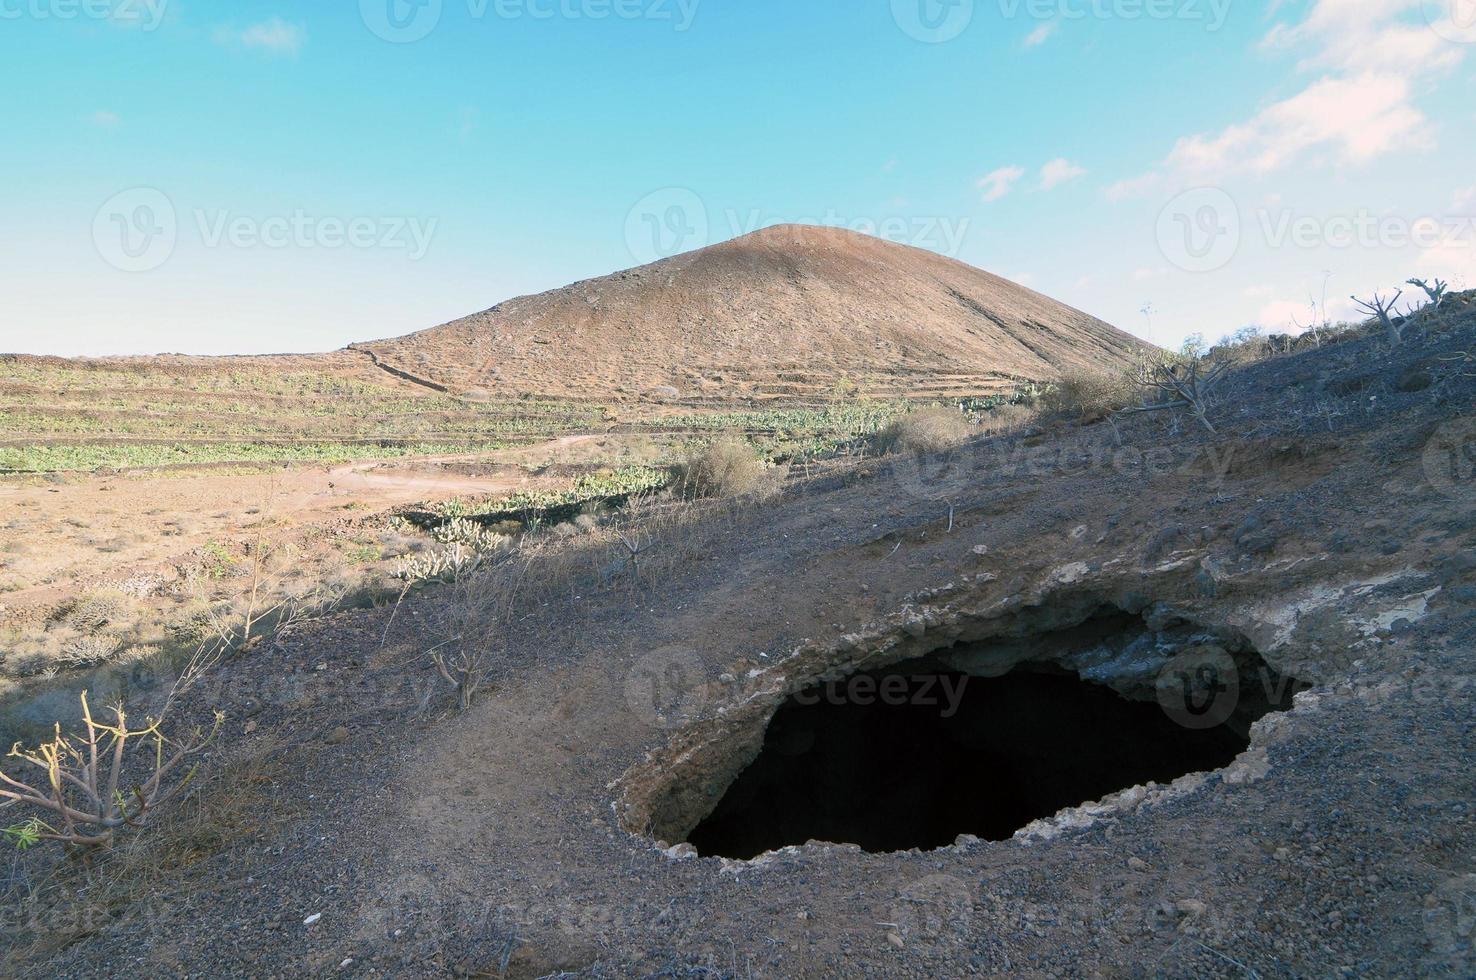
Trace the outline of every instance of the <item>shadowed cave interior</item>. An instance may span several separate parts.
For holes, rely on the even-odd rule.
[[[1031,821],[1148,781],[1163,784],[1188,773],[1224,768],[1248,745],[1249,724],[1269,711],[1286,709],[1299,684],[1282,679],[1249,650],[1233,658],[1217,647],[1207,659],[1218,671],[1191,657],[1181,681],[1160,659],[1146,689],[1113,677],[1114,687],[1082,679],[1079,655],[1073,671],[1038,661],[996,677],[974,676],[951,668],[970,654],[963,646],[940,659],[935,655],[803,690],[783,704],[769,723],[760,754],[731,784],[714,809],[686,838],[702,855],[749,859],[763,852],[812,840],[853,843],[872,853],[950,846],[961,833],[993,841],[1007,839]],[[1177,638],[1148,630],[1140,619],[1112,613],[1043,640],[1096,651],[1095,659],[1124,664],[1146,651],[1174,652],[1176,643],[1196,639],[1186,627]],[[1165,684],[1183,683],[1191,713],[1172,717],[1155,693]]]

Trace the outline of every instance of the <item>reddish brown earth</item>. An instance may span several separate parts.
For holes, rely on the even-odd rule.
[[[1142,342],[1100,320],[989,273],[933,253],[838,229],[791,225],[770,228],[721,244],[535,296],[513,299],[477,314],[402,338],[352,345],[392,368],[460,392],[479,389],[495,394],[530,391],[558,397],[636,396],[675,391],[683,398],[790,400],[824,396],[844,376],[869,393],[948,396],[974,395],[1056,377],[1068,368],[1127,366]]]

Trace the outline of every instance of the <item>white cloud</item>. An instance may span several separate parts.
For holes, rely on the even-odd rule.
[[[1113,183],[1106,188],[1105,195],[1109,201],[1117,201],[1131,198],[1147,196],[1160,188],[1165,182],[1164,175],[1155,171],[1131,178],[1124,179]]]
[[[1162,277],[1168,275],[1170,270],[1167,267],[1157,266],[1155,267],[1142,267],[1135,270],[1132,274],[1133,281],[1146,281]]]
[[[117,128],[121,123],[121,119],[116,113],[106,110],[97,110],[90,118],[90,122],[96,127],[109,130]]]
[[[1476,209],[1476,184],[1468,187],[1457,190],[1452,199],[1452,210],[1458,213],[1468,213]]]
[[[1112,200],[1141,195],[1176,185],[1218,181],[1238,173],[1266,174],[1313,160],[1327,160],[1338,166],[1356,166],[1405,148],[1428,149],[1434,145],[1434,124],[1414,103],[1415,94],[1431,89],[1426,78],[1461,61],[1465,52],[1429,28],[1420,14],[1421,0],[1317,0],[1300,23],[1276,25],[1260,42],[1264,51],[1294,50],[1306,52],[1297,67],[1321,75],[1299,92],[1265,106],[1248,119],[1217,131],[1181,137],[1154,171],[1110,185],[1106,195]]]
[[[1306,301],[1277,300],[1265,304],[1258,313],[1253,324],[1262,327],[1271,332],[1300,332],[1299,327],[1304,328],[1313,320],[1310,304]]]
[[[1006,166],[995,170],[979,180],[977,186],[984,191],[983,196],[983,201],[992,202],[1000,199],[1010,193],[1014,186],[1025,173],[1024,169],[1017,166]]]
[[[215,41],[227,45],[238,45],[270,54],[296,57],[301,51],[307,40],[306,28],[275,17],[249,26],[242,30],[226,27],[218,27],[215,32]]]
[[[1435,277],[1449,280],[1453,288],[1464,289],[1476,284],[1476,243],[1469,232],[1464,234],[1450,236],[1435,246],[1422,252],[1416,262],[1421,277]]]
[[[1191,180],[1213,180],[1238,172],[1269,173],[1298,162],[1315,151],[1334,153],[1342,163],[1360,164],[1405,145],[1428,146],[1428,119],[1410,103],[1411,81],[1399,75],[1370,73],[1351,78],[1324,77],[1296,95],[1267,107],[1247,122],[1233,125],[1216,134],[1181,138],[1165,160],[1168,170]]]
[[[1028,49],[1041,45],[1054,34],[1058,26],[1058,21],[1048,21],[1035,28],[1023,40],[1023,46]]]
[[[1415,74],[1437,71],[1458,63],[1465,53],[1441,37],[1423,17],[1421,0],[1319,0],[1299,25],[1278,24],[1262,39],[1261,48],[1267,51],[1291,50],[1308,52],[1298,64],[1303,70],[1386,71]]]
[[[1063,183],[1084,175],[1087,171],[1063,158],[1057,158],[1050,161],[1043,166],[1040,175],[1039,189],[1043,191],[1050,190]]]
[[[1300,333],[1325,316],[1328,321],[1333,322],[1361,320],[1364,315],[1358,312],[1356,306],[1351,300],[1329,297],[1326,311],[1320,310],[1317,303],[1311,298],[1296,300],[1278,299],[1264,304],[1252,322],[1270,332]]]

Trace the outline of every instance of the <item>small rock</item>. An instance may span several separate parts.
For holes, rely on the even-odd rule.
[[[977,556],[986,556],[989,554],[989,550],[988,546],[980,544],[973,547],[972,549],[972,553]]]
[[[303,920],[303,924],[306,926],[310,926],[318,922],[322,917],[323,913],[319,912],[310,915]]]
[[[1207,909],[1207,905],[1202,901],[1195,899],[1185,899],[1176,901],[1175,908],[1179,914],[1187,916],[1199,916],[1204,914]]]
[[[733,684],[736,678],[730,673],[723,673],[718,678],[720,683],[725,684]]]
[[[1127,867],[1131,870],[1137,872],[1145,872],[1150,869],[1148,863],[1137,856],[1131,856],[1127,862]]]
[[[898,949],[904,948],[904,941],[900,934],[894,931],[889,931],[886,935],[887,942]]]
[[[681,861],[697,857],[698,853],[696,849],[692,844],[684,842],[663,850],[664,854],[668,860],[677,861]]]
[[[326,744],[333,745],[337,745],[347,741],[350,735],[349,729],[344,726],[338,726],[326,736],[325,740]]]

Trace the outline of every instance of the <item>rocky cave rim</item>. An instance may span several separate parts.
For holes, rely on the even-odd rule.
[[[829,647],[801,646],[776,666],[748,675],[774,686],[740,692],[672,732],[666,744],[611,784],[619,794],[612,807],[620,827],[665,851],[699,854],[689,839],[764,751],[766,736],[780,711],[802,692],[871,673],[898,672],[910,664],[957,664],[972,652],[985,658],[961,673],[987,680],[1017,675],[1069,677],[1085,686],[1108,689],[1126,702],[1154,700],[1169,718],[1176,709],[1191,731],[1206,717],[1205,705],[1225,715],[1211,726],[1238,733],[1237,749],[1215,767],[1188,769],[1175,778],[1208,777],[1226,771],[1256,749],[1251,726],[1265,716],[1294,711],[1294,696],[1315,686],[1270,662],[1246,634],[1223,619],[1138,593],[1114,597],[1094,588],[1051,588],[1025,602],[1007,600],[988,618],[953,609],[940,620],[937,609],[925,609],[926,631],[911,628],[917,609],[909,605],[883,629],[866,637],[847,636]],[[1130,783],[1039,815],[996,843],[1026,842],[1037,826],[1058,822],[1080,808],[1113,809],[1119,796],[1141,784]],[[961,831],[957,840],[920,847],[868,850],[848,841],[812,839],[784,843],[747,858],[700,854],[746,864],[779,850],[813,845],[844,848],[878,855],[941,851],[978,835]],[[1130,658],[1100,656],[1102,645],[1082,642],[1109,635],[1124,636],[1136,630],[1135,642],[1151,636],[1156,657]],[[1212,684],[1227,676],[1231,693],[1195,699],[1194,675]],[[1180,696],[1163,700],[1158,679],[1178,673]],[[1151,780],[1148,786],[1164,790],[1174,779]]]

